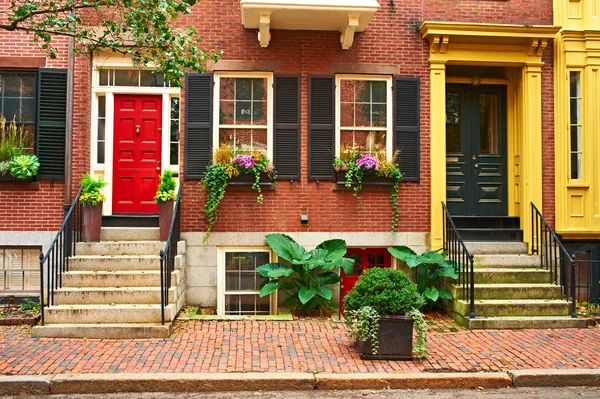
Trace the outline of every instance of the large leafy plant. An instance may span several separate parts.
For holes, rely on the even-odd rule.
[[[84,205],[96,206],[106,200],[106,197],[99,191],[108,184],[102,178],[98,177],[93,177],[89,174],[84,174],[81,182],[82,188],[82,193],[80,197],[80,202]]]
[[[346,273],[351,274],[355,259],[344,258],[347,249],[345,241],[340,239],[327,240],[318,245],[315,249],[308,251],[288,236],[283,234],[268,234],[265,238],[269,245],[279,258],[286,260],[290,264],[276,263],[271,263],[260,266],[256,269],[261,275],[270,279],[261,289],[259,296],[263,297],[279,290],[287,294],[286,304],[290,307],[292,311],[301,310],[307,313],[317,310],[322,311],[329,307],[333,292],[331,285],[340,283],[339,268],[343,268]]]
[[[17,178],[22,179],[26,179],[31,178],[37,175],[40,165],[40,164],[36,155],[19,155],[11,159],[9,163],[9,170],[11,175]]]
[[[389,247],[388,250],[391,254],[411,268],[416,268],[416,281],[418,290],[427,301],[425,310],[430,310],[437,305],[439,298],[448,299],[452,299],[452,294],[446,289],[440,286],[442,278],[458,279],[458,274],[452,261],[446,259],[447,251],[442,249],[428,252],[418,255],[410,248],[405,246],[398,246],[396,247]]]

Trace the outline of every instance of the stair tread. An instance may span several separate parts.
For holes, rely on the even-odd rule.
[[[159,290],[162,288],[159,286],[147,286],[143,287],[135,286],[121,286],[117,287],[110,286],[106,287],[62,287],[55,292],[65,292],[72,291],[70,292],[89,291],[146,291],[150,290],[151,291]],[[176,288],[172,286],[171,288]]]
[[[42,326],[36,326],[36,328],[45,327],[58,327],[71,328],[75,327],[82,328],[98,328],[103,327],[120,328],[143,327],[161,327],[168,328],[167,324],[164,325],[160,323],[148,322],[150,323],[139,323],[134,323],[75,323],[68,324],[52,323],[46,323]]]
[[[475,283],[473,286],[483,288],[505,288],[503,287],[510,288],[551,288],[558,287],[557,285],[549,283]]]
[[[517,267],[507,268],[499,268],[501,267],[493,268],[480,268],[474,267],[474,272],[485,273],[502,273],[511,272],[516,273],[526,271],[526,272],[545,273],[550,273],[550,270],[540,269],[539,267],[531,266],[524,266],[521,268]]]
[[[93,309],[116,308],[123,308],[132,309],[147,308],[152,309],[156,308],[160,309],[161,304],[117,304],[113,305],[89,304],[71,304],[67,305],[53,305],[46,310],[59,309],[72,309],[76,308]],[[172,304],[168,304],[167,306],[172,306]]]
[[[525,319],[526,320],[576,320],[578,319],[570,316],[486,316],[476,315],[475,319],[485,319],[508,320],[513,320],[517,321]]]
[[[478,304],[522,304],[526,305],[531,304],[531,305],[536,304],[568,304],[569,302],[565,300],[557,299],[475,299],[475,303]],[[458,301],[468,302],[464,300],[460,300]]]
[[[77,255],[70,258],[73,259],[112,259],[134,259],[139,258],[151,260],[160,258],[159,254],[153,255],[144,254],[136,255],[116,255],[107,254],[103,255]]]
[[[103,270],[98,270],[76,271],[69,271],[64,273],[63,276],[68,274],[75,275],[100,274],[105,274],[109,275],[120,274],[129,274],[133,275],[144,274],[160,274],[160,270],[155,270],[149,269],[147,270],[113,270],[109,271]],[[173,273],[177,272],[176,269]]]

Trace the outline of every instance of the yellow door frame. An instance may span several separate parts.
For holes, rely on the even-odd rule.
[[[421,37],[429,41],[430,85],[430,125],[431,195],[430,199],[431,217],[430,245],[435,249],[443,245],[443,227],[441,202],[446,200],[446,102],[446,64],[503,66],[508,68],[507,97],[508,191],[508,211],[510,216],[520,216],[525,240],[530,242],[532,235],[530,212],[530,202],[534,202],[538,208],[542,207],[542,89],[541,75],[543,63],[542,56],[549,40],[554,38],[560,28],[552,26],[527,26],[446,22],[424,22],[420,29]]]

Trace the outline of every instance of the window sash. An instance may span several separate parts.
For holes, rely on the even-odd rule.
[[[580,71],[569,71],[569,113],[568,117],[569,125],[568,134],[570,146],[569,147],[569,176],[570,180],[579,180],[583,179],[583,135],[582,112],[582,85],[581,83],[582,75]]]
[[[24,149],[30,150],[31,154],[35,153],[36,141],[37,105],[37,73],[29,71],[9,70],[0,70],[0,115],[5,115],[7,126],[12,121],[14,116],[15,123],[18,128],[22,126],[30,132],[32,146]],[[5,76],[19,77],[20,86],[18,95],[7,95],[6,91]],[[17,116],[6,114],[6,104],[10,102],[14,102],[17,98],[19,102],[19,115]],[[31,96],[23,96],[23,87],[24,89],[23,77],[27,76],[30,77],[32,86],[30,88]],[[30,111],[31,119],[22,120],[23,114],[24,100],[28,101],[32,109]]]

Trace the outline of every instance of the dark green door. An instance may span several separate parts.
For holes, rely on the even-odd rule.
[[[453,215],[474,215],[507,216],[506,125],[506,90],[504,86],[491,86],[449,85],[446,90],[446,146],[447,204],[449,212]]]

